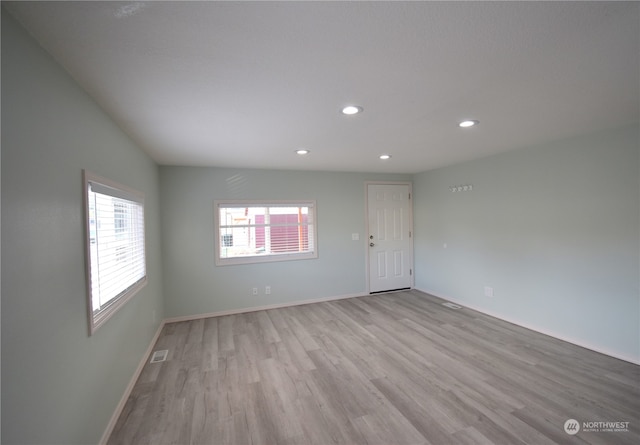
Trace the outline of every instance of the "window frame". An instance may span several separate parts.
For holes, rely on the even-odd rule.
[[[83,197],[85,232],[85,265],[86,281],[87,311],[90,337],[102,326],[143,288],[147,283],[146,238],[144,193],[97,175],[87,170],[83,170]],[[97,311],[94,311],[92,278],[92,269],[93,265],[92,256],[92,244],[96,243],[92,236],[91,210],[89,201],[90,197],[89,189],[92,184],[99,190],[94,193],[126,200],[140,205],[142,212],[142,256],[143,276],[119,290],[117,295]],[[120,239],[132,228],[119,225],[117,221],[122,215],[117,216],[115,208],[120,206],[114,203],[113,230],[115,239]],[[122,249],[114,246],[116,258],[122,254]],[[139,248],[139,243],[135,243]]]
[[[215,265],[220,266],[265,263],[287,261],[298,261],[318,258],[317,215],[317,204],[315,200],[304,199],[300,200],[214,200],[215,249]],[[238,257],[225,258],[221,257],[221,246],[223,243],[222,234],[222,228],[220,218],[220,208],[235,207],[239,208],[254,207],[308,207],[311,218],[311,223],[307,223],[308,236],[310,240],[313,240],[313,251],[264,254]]]

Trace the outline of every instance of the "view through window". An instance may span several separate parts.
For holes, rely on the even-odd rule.
[[[218,234],[217,262],[221,265],[254,262],[317,258],[316,242],[315,202],[284,202],[270,203],[248,202],[217,202]]]

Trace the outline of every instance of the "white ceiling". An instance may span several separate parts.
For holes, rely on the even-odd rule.
[[[94,2],[85,2],[3,2],[11,13],[143,149],[160,164],[315,170],[413,173],[476,158],[640,121],[640,2]],[[341,106],[352,103],[364,107],[364,114],[349,117],[340,114]],[[456,126],[464,118],[480,119],[479,127],[463,130]],[[293,153],[301,146],[312,151],[304,158]],[[377,159],[382,152],[393,155],[387,162]]]

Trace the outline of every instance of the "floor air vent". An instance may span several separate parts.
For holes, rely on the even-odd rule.
[[[153,353],[151,358],[150,363],[156,363],[165,361],[167,357],[168,351],[169,350],[158,350]]]
[[[450,302],[446,302],[441,304],[444,304],[442,305],[452,309],[460,309],[463,307]]]

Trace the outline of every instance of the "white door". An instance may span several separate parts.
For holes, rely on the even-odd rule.
[[[409,184],[368,184],[367,189],[368,217],[368,230],[369,292],[373,293],[408,288],[412,287],[412,265],[413,255],[411,198]]]

